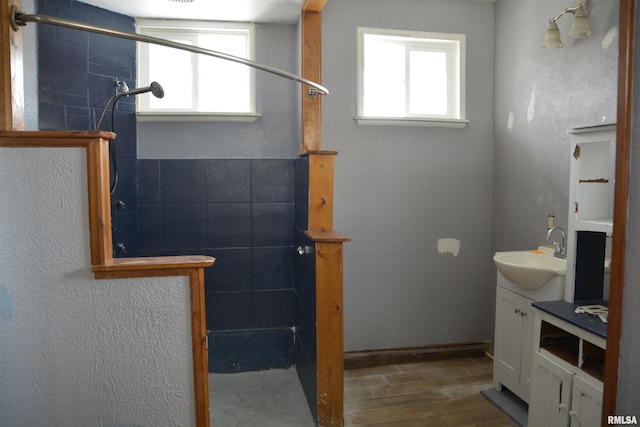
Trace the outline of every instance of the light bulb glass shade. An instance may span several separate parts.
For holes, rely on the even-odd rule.
[[[557,24],[553,21],[551,21],[545,35],[545,38],[541,46],[543,48],[561,48],[563,45],[561,39],[559,30]]]
[[[576,13],[574,18],[573,18],[571,27],[568,36],[572,38],[576,38],[587,37],[591,35],[591,33],[588,16],[584,13],[583,9],[579,9]]]

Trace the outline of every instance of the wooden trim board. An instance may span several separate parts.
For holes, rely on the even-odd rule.
[[[633,118],[633,97],[635,38],[635,0],[620,0],[620,8],[619,27],[618,78],[616,144],[616,168],[614,206],[614,217],[609,298],[609,313],[607,331],[607,349],[605,359],[605,365],[601,421],[602,425],[607,425],[607,416],[617,414],[616,408],[623,302],[626,249],[631,138]]]
[[[464,343],[448,344],[419,347],[413,347],[389,349],[377,350],[369,350],[346,352],[344,355],[344,370],[356,369],[407,363],[411,363],[467,357],[483,357],[489,350],[489,342],[474,342],[472,343]]]

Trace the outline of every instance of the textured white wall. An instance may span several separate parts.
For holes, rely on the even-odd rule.
[[[554,0],[533,2],[526,0],[499,1],[496,6],[496,67],[493,246],[495,251],[530,248],[544,238],[547,213],[555,213],[557,225],[565,225],[568,212],[569,147],[570,140],[565,131],[573,125],[616,120],[619,1],[591,0],[591,22],[592,34],[589,38],[573,40],[565,36],[572,20],[563,17],[559,24],[565,46],[559,50],[544,50],[539,48],[548,19],[557,14],[562,7]],[[640,345],[640,329],[636,328],[640,320],[637,308],[640,304],[640,289],[637,285],[640,275],[637,258],[640,247],[640,209],[640,159],[637,148],[639,128],[636,120],[634,127],[630,180],[629,215],[621,348],[618,388],[618,414],[639,416],[640,400],[636,387],[640,381],[640,367],[637,356]],[[634,99],[640,99],[640,92],[636,86]],[[638,106],[634,105],[634,117],[638,117]],[[636,71],[640,59],[636,53]]]
[[[563,8],[557,0],[532,1],[526,0],[499,1],[496,6],[495,102],[494,107],[493,222],[492,243],[493,251],[532,249],[545,241],[547,214],[555,213],[556,224],[567,228],[568,213],[570,140],[567,130],[577,125],[602,122],[614,122],[616,118],[618,32],[619,1],[592,0],[590,13],[592,36],[581,39],[572,39],[567,36],[571,22],[571,17],[564,17],[558,22],[564,45],[562,49],[540,49],[549,18],[556,16]]]
[[[328,2],[323,12],[323,82],[332,93],[323,99],[323,149],[338,150],[335,167],[335,228],[354,239],[345,245],[344,278],[345,347],[347,351],[480,341],[488,339],[487,322],[489,315],[491,218],[493,55],[493,3],[441,0],[352,0]],[[354,119],[356,112],[356,30],[358,26],[467,34],[467,113],[471,123],[463,129],[398,126],[360,126]]]
[[[567,36],[572,18],[565,16],[558,21],[564,45],[563,49],[540,49],[548,19],[557,15],[564,7],[556,0],[532,1],[524,0],[499,1],[496,5],[495,117],[493,246],[495,251],[529,249],[545,241],[547,214],[554,212],[557,224],[566,227],[568,215],[570,140],[567,130],[577,125],[602,122],[616,122],[618,30],[619,1],[592,0],[590,10],[592,35],[582,39],[572,39]]]
[[[90,270],[85,149],[37,148],[30,149],[0,148],[0,426],[93,426],[116,425],[155,426],[194,426],[194,411],[188,279],[183,277],[95,281]]]

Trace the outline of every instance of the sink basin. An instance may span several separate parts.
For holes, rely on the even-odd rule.
[[[493,258],[497,268],[504,277],[520,288],[530,290],[537,289],[545,285],[549,280],[555,276],[564,276],[566,273],[566,260],[554,257],[553,252],[541,248],[537,250],[502,252],[497,252]]]

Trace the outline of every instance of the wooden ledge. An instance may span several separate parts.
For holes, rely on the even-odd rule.
[[[316,12],[322,12],[323,8],[325,7],[326,3],[327,0],[305,0],[305,2],[302,8],[303,11]]]
[[[104,264],[91,266],[96,279],[113,278],[138,277],[172,276],[183,275],[188,275],[191,270],[204,268],[212,266],[215,262],[215,258],[207,256],[193,255],[195,256],[173,256],[151,257],[119,258],[110,260]]]
[[[115,140],[116,133],[105,131],[0,131],[0,146],[5,147],[86,147],[91,142],[97,139],[110,140]]]
[[[298,156],[301,157],[312,155],[323,155],[334,156],[338,155],[338,151],[320,150],[305,150],[298,153]]]
[[[326,243],[331,243],[350,242],[351,238],[336,231],[315,231],[307,230],[304,234],[308,237],[315,242]]]

